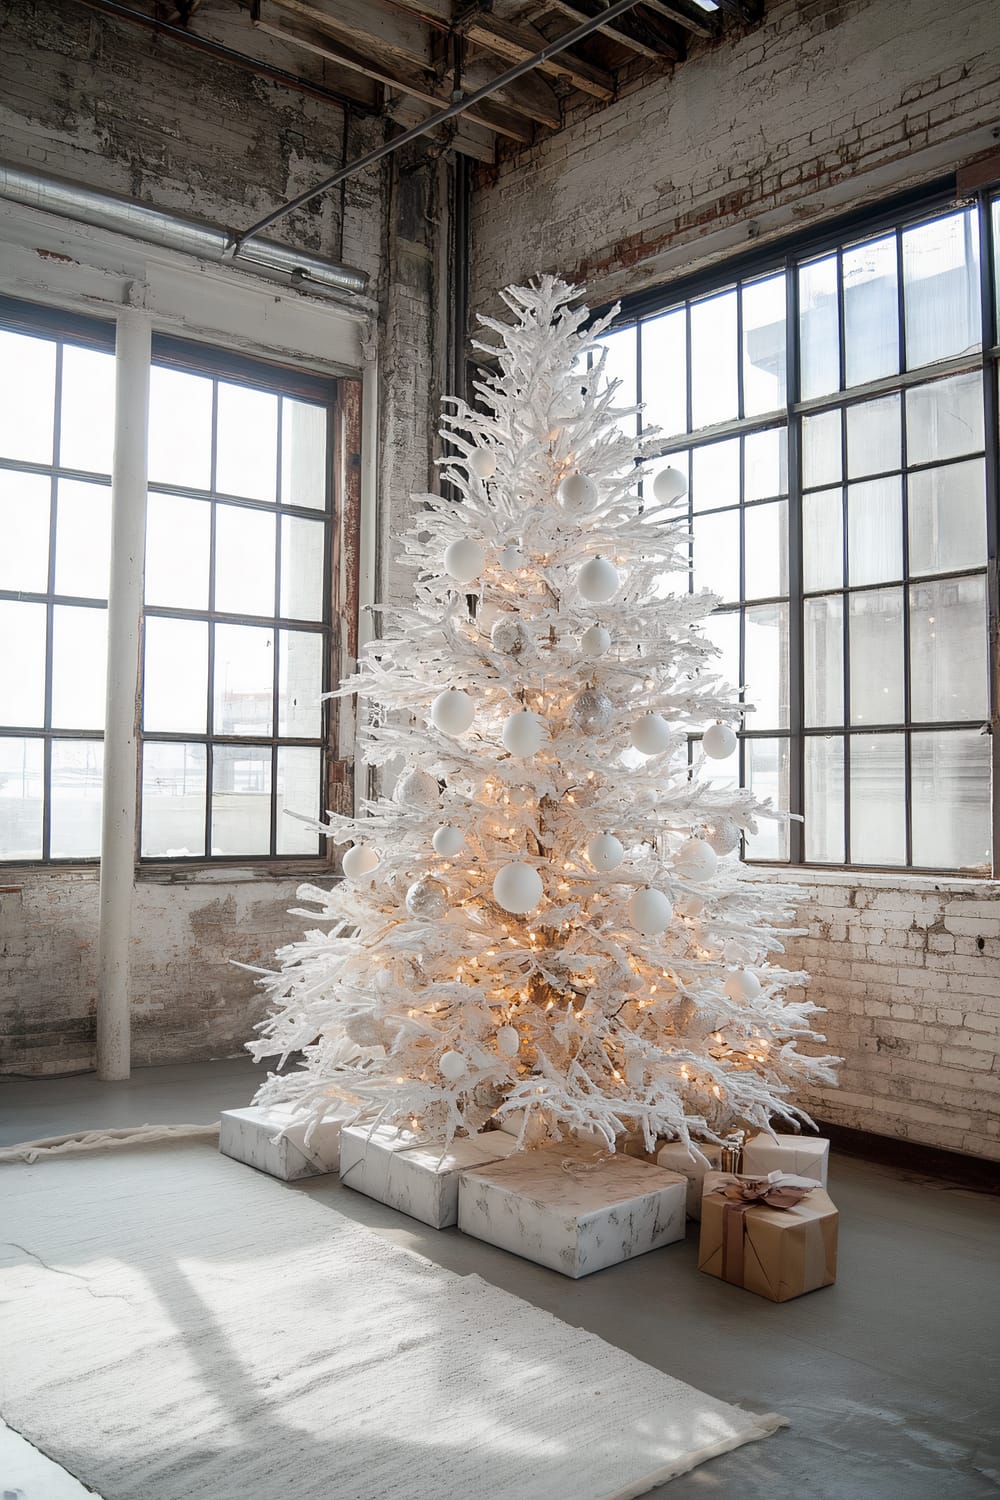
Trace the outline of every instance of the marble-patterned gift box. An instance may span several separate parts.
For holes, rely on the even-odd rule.
[[[742,1171],[747,1174],[761,1175],[776,1171],[814,1179],[821,1186],[826,1188],[829,1153],[829,1142],[826,1138],[793,1134],[777,1134],[773,1137],[759,1133],[744,1144],[742,1158]]]
[[[498,1130],[473,1137],[456,1137],[449,1146],[431,1138],[389,1126],[354,1125],[341,1131],[340,1180],[346,1185],[438,1229],[450,1226],[457,1222],[459,1173],[465,1168],[486,1165],[516,1150],[516,1139]]]
[[[551,1145],[481,1168],[463,1171],[460,1179],[458,1224],[461,1231],[576,1279],[684,1238],[687,1183],[681,1176],[622,1155],[606,1156],[590,1147],[564,1143]]]
[[[838,1211],[825,1191],[817,1185],[792,1207],[779,1208],[757,1203],[738,1203],[711,1189],[720,1174],[708,1174],[702,1206],[698,1269],[778,1303],[836,1282]]]
[[[356,1118],[358,1108],[346,1106],[338,1113],[323,1120],[310,1131],[311,1119],[295,1113],[292,1104],[257,1106],[220,1112],[219,1150],[228,1156],[285,1181],[336,1172],[339,1166],[340,1138],[344,1125]]]

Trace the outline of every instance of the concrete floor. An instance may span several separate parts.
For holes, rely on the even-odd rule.
[[[841,1211],[840,1279],[836,1287],[776,1306],[697,1272],[697,1230],[690,1224],[688,1241],[576,1282],[451,1231],[436,1232],[342,1186],[334,1177],[275,1187],[275,1192],[300,1192],[459,1273],[472,1272],[719,1398],[785,1414],[793,1426],[774,1438],[713,1461],[664,1489],[670,1500],[803,1500],[967,1500],[1000,1494],[999,1199],[846,1157],[836,1157],[831,1168],[831,1192]],[[0,1079],[0,1144],[88,1128],[146,1123],[207,1123],[223,1108],[247,1104],[258,1072],[247,1059],[138,1071],[129,1084],[101,1084],[91,1077],[33,1082]]]

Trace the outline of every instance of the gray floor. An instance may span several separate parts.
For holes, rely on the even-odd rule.
[[[964,1500],[1000,1494],[999,1199],[841,1156],[832,1164],[830,1189],[841,1211],[840,1280],[834,1287],[777,1307],[697,1272],[695,1226],[685,1243],[575,1282],[451,1231],[435,1232],[326,1178],[295,1185],[275,1184],[275,1192],[300,1192],[459,1273],[472,1272],[720,1398],[786,1414],[793,1426],[778,1436],[707,1464],[663,1490],[673,1500],[716,1496],[742,1500]],[[222,1108],[248,1103],[256,1070],[239,1060],[138,1071],[129,1084],[99,1084],[92,1077],[38,1082],[0,1079],[0,1144],[87,1128],[145,1123],[205,1123]]]

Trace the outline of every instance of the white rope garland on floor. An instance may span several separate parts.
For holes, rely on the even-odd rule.
[[[39,1139],[0,1149],[0,1162],[35,1162],[39,1157],[95,1149],[107,1149],[135,1143],[149,1144],[185,1138],[205,1138],[218,1136],[220,1125],[216,1122],[212,1124],[144,1125],[117,1129],[95,1130]]]

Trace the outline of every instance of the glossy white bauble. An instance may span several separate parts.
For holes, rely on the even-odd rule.
[[[588,656],[596,658],[605,655],[610,648],[612,641],[611,634],[603,625],[596,623],[585,629],[580,639],[580,649]]]
[[[405,898],[405,905],[410,915],[417,919],[436,920],[443,916],[448,908],[448,893],[445,887],[434,879],[422,878],[410,885]]]
[[[506,1026],[499,1029],[496,1036],[497,1048],[503,1055],[512,1058],[518,1054],[520,1043],[520,1037],[518,1031],[513,1026]]]
[[[631,742],[635,749],[646,755],[658,754],[668,749],[671,743],[671,731],[668,723],[659,714],[649,713],[638,719],[632,727]]]
[[[673,914],[673,909],[670,901],[664,893],[652,887],[646,887],[635,891],[629,903],[629,915],[633,926],[643,935],[653,936],[663,932],[670,924]]]
[[[668,466],[657,473],[652,484],[653,496],[660,505],[668,505],[684,496],[687,491],[687,483],[683,475],[678,469]]]
[[[497,458],[491,449],[479,448],[472,452],[468,460],[468,466],[471,472],[481,479],[488,480],[496,473],[497,465]]]
[[[558,487],[557,494],[558,503],[565,509],[570,510],[590,509],[597,501],[599,492],[597,486],[589,476],[578,472],[574,472],[565,476]]]
[[[444,824],[435,831],[432,841],[435,852],[445,858],[451,858],[457,855],[465,845],[465,836],[462,830],[450,824]]]
[[[500,869],[493,882],[493,895],[498,904],[507,912],[518,915],[525,915],[534,910],[542,899],[543,885],[538,872],[531,866],[522,862],[513,862]]]
[[[485,567],[486,557],[484,549],[480,543],[472,538],[461,538],[449,544],[444,555],[444,564],[445,570],[451,578],[460,583],[468,583],[476,579]]]
[[[612,833],[605,832],[595,836],[586,847],[586,857],[594,869],[602,873],[614,870],[621,864],[625,854],[624,844]]]
[[[695,837],[688,840],[680,847],[675,858],[675,869],[679,874],[688,879],[696,881],[704,881],[713,877],[717,870],[718,858],[714,851],[704,839]]]
[[[467,1066],[466,1061],[462,1055],[454,1051],[449,1050],[442,1054],[439,1065],[442,1074],[449,1082],[455,1082],[462,1078],[467,1072]]]
[[[737,1002],[749,1002],[760,996],[762,989],[759,979],[752,971],[744,969],[730,974],[725,981],[724,990],[727,996]]]
[[[540,749],[547,737],[545,722],[538,714],[526,709],[511,713],[504,722],[501,734],[503,745],[513,756],[524,757],[533,755]]]
[[[431,710],[431,719],[434,726],[443,733],[450,736],[458,736],[466,732],[472,725],[475,715],[475,705],[473,699],[461,690],[447,688],[433,699]]]
[[[393,800],[399,805],[415,811],[429,811],[438,805],[440,796],[437,780],[427,772],[418,767],[410,767],[402,773],[393,790]]]
[[[706,756],[713,759],[726,759],[735,752],[738,744],[737,735],[730,726],[723,723],[716,723],[705,730],[702,740],[702,748]]]
[[[350,880],[360,880],[372,874],[378,867],[380,863],[380,857],[376,851],[363,843],[358,843],[345,851],[342,861],[343,874]]]
[[[499,561],[502,568],[509,572],[515,572],[524,566],[524,556],[518,544],[513,542],[504,546],[499,555]]]
[[[577,577],[577,586],[582,597],[589,602],[600,603],[610,600],[617,592],[620,586],[620,576],[616,567],[609,559],[599,556],[590,559],[580,567]]]

